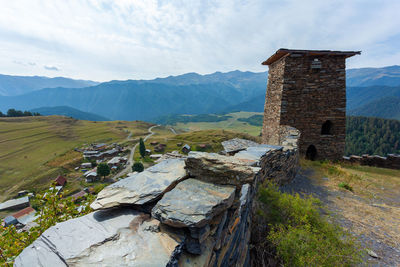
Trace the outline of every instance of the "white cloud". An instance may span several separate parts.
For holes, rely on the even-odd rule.
[[[54,71],[60,71],[60,69],[58,67],[49,65],[45,65],[44,68],[45,70]]]
[[[350,67],[376,66],[400,64],[398,48],[400,44],[400,20],[398,15],[400,1],[396,0],[346,0],[331,1],[311,0],[296,1],[280,0],[241,0],[200,1],[184,0],[177,1],[127,0],[74,0],[66,1],[23,0],[19,1],[2,1],[0,21],[0,73],[53,76],[55,71],[48,68],[41,69],[29,64],[21,65],[14,62],[34,62],[40,66],[62,66],[57,75],[104,81],[112,79],[145,78],[179,74],[192,71],[206,73],[238,69],[256,71],[267,70],[259,64],[279,48],[363,50],[363,54],[348,61]]]

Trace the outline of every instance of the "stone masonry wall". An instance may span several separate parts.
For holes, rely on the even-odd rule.
[[[277,135],[278,125],[286,125],[293,126],[301,132],[301,137],[299,141],[299,150],[301,154],[305,155],[309,146],[314,145],[317,151],[316,159],[320,158],[327,159],[340,159],[344,153],[345,143],[345,110],[346,106],[345,73],[345,56],[333,55],[310,56],[295,54],[290,54],[281,58],[270,65],[269,79],[267,92],[265,106],[263,133],[263,143],[282,144]],[[332,124],[331,134],[325,135],[321,134],[322,125],[329,120]],[[321,69],[311,69],[311,63],[316,57],[321,63]]]
[[[285,60],[281,59],[269,66],[268,78],[268,82],[264,108],[264,113],[262,133],[262,142],[266,144],[276,145],[280,145],[279,134],[281,111],[281,103],[282,97]]]
[[[385,168],[396,169],[400,169],[400,155],[394,154],[389,154],[385,157],[380,156],[376,155],[368,155],[367,154],[360,156],[352,155],[349,157],[343,157],[343,161],[349,163],[354,163],[362,165],[372,166]]]
[[[251,259],[250,249],[252,232],[255,228],[253,222],[258,186],[268,179],[281,184],[293,179],[298,169],[298,152],[296,146],[296,136],[286,132],[287,146],[253,145],[229,156],[212,153],[192,152],[186,158],[165,160],[145,170],[106,187],[99,194],[91,206],[95,211],[87,215],[58,224],[48,229],[32,244],[25,249],[15,260],[15,266],[199,266],[250,266],[255,261]]]

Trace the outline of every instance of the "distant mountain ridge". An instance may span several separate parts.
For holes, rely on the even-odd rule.
[[[368,68],[350,69],[346,71],[347,81],[347,86],[352,87],[362,87],[378,85],[387,86],[400,86],[400,66],[395,65],[393,66],[389,66],[381,68]]]
[[[80,110],[66,106],[57,106],[53,107],[44,107],[32,109],[31,112],[36,112],[41,114],[42,115],[60,115],[70,117],[81,120],[96,121],[110,121],[107,118],[99,115],[87,112],[84,112]]]
[[[387,96],[380,98],[367,103],[354,109],[349,111],[347,115],[358,116],[362,116],[375,117],[389,119],[395,119],[400,120],[400,97],[396,96]]]
[[[83,80],[76,80],[68,78],[60,77],[51,78],[38,76],[18,76],[6,75],[0,74],[0,96],[13,96],[25,94],[34,91],[46,88],[66,87],[71,88],[81,88],[91,86],[98,84],[98,82]]]
[[[114,120],[151,120],[158,117],[173,114],[205,114],[238,111],[263,111],[267,81],[267,72],[256,73],[250,72],[232,71],[225,73],[217,72],[212,74],[202,75],[195,73],[189,73],[177,76],[172,76],[150,80],[139,80],[111,81],[88,87],[76,89],[72,88],[47,88],[17,96],[0,96],[0,110],[5,111],[10,108],[23,109],[33,109],[46,106],[68,106],[82,111],[96,114]],[[369,68],[348,70],[347,84],[356,86],[347,88],[348,111],[354,109],[385,96],[400,96],[400,81],[397,76],[397,72],[400,72],[400,65],[382,68]],[[389,84],[385,86],[381,85],[366,87],[359,87],[369,83],[381,83]]]

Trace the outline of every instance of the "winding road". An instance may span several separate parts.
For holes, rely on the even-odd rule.
[[[132,172],[133,160],[134,154],[136,149],[139,144],[139,142],[138,141],[131,149],[131,150],[126,167],[113,177],[113,180],[116,181],[116,179],[128,173]],[[145,141],[153,135],[156,133],[152,131],[155,127],[161,126],[159,125],[155,125],[148,128],[148,133],[150,133],[146,136],[145,136],[143,140]],[[132,132],[128,137],[129,140],[132,135]]]

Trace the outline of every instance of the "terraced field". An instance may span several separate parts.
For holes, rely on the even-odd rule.
[[[177,131],[194,131],[216,129],[222,129],[231,131],[235,132],[244,133],[255,136],[259,136],[261,130],[261,126],[257,126],[251,125],[246,122],[237,120],[241,118],[246,118],[250,117],[254,115],[262,115],[262,113],[252,112],[236,112],[227,114],[225,115],[232,117],[224,121],[214,122],[198,122],[178,123],[172,127]]]
[[[0,118],[0,201],[5,200],[20,190],[26,189],[35,190],[49,185],[49,181],[59,174],[67,172],[69,167],[81,159],[80,153],[74,153],[73,149],[86,143],[101,142],[123,142],[131,132],[133,138],[146,135],[150,124],[143,122],[126,122],[122,121],[102,122],[81,121],[65,117],[55,116],[41,117]]]

